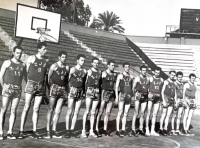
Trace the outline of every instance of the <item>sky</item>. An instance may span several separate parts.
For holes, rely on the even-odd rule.
[[[150,36],[164,36],[166,29],[166,25],[179,25],[180,21],[180,14],[181,8],[200,9],[200,0],[139,0],[84,0],[83,1],[90,6],[92,12],[91,21],[93,18],[93,16],[97,17],[99,13],[106,11],[112,11],[119,16],[122,23],[121,25],[125,28],[125,35]],[[21,3],[33,6],[37,6],[37,0],[0,0],[0,8],[12,10],[16,10],[16,2]]]

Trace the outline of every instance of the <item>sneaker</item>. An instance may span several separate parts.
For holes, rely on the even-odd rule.
[[[183,133],[178,130],[177,130],[174,132],[178,135],[185,135]]]
[[[23,131],[19,131],[17,138],[19,139],[23,139],[25,136]]]
[[[71,133],[71,137],[80,138],[82,137],[80,135],[76,136],[74,131],[72,129]]]
[[[121,133],[124,137],[125,136],[127,135],[126,131],[122,130],[121,129]]]
[[[51,133],[52,133],[52,138],[61,138],[63,137],[59,135],[58,132],[53,130]]]
[[[145,134],[143,130],[141,129],[139,129],[138,132],[140,135],[145,136]]]
[[[182,132],[185,136],[189,136],[189,133],[188,135],[187,130],[183,130]]]
[[[87,138],[86,131],[83,131],[82,129],[82,134],[79,136],[82,138]]]
[[[96,134],[98,137],[102,137],[102,134],[97,130],[96,129]]]
[[[149,137],[151,135],[149,131],[150,130],[146,130],[145,137]]]
[[[103,134],[106,136],[111,137],[114,136],[107,131],[107,130],[103,130]]]
[[[176,130],[171,130],[170,134],[173,135],[177,135],[175,131]]]
[[[168,131],[164,129],[163,131],[166,135],[170,136],[171,135]]]
[[[71,131],[67,130],[64,136],[66,138],[70,138],[71,133],[69,132]]]
[[[30,136],[33,138],[37,139],[41,139],[42,138],[38,133],[33,131],[32,135]]]
[[[116,131],[116,135],[120,137],[121,138],[123,138],[125,136],[121,134],[120,131]]]
[[[98,138],[98,136],[92,131],[91,130],[89,136],[94,138]]]
[[[165,131],[160,129],[158,133],[164,136],[166,136],[166,133],[164,132]]]
[[[3,134],[0,134],[0,140],[3,140]]]
[[[151,136],[161,136],[159,134],[154,131],[151,131]]]
[[[136,136],[134,137],[138,137],[138,133],[134,130],[133,129],[129,135],[129,137]]]
[[[51,135],[49,130],[48,132],[47,130],[46,135],[44,138],[47,139],[51,139]]]
[[[8,133],[7,135],[7,139],[12,139],[12,140],[16,139],[16,135],[15,137],[13,133]]]
[[[190,135],[188,136],[193,136],[195,135],[191,133],[190,130],[187,130],[187,133]]]

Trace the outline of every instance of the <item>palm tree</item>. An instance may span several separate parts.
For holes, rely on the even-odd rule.
[[[99,13],[98,15],[98,19],[94,19],[91,25],[92,28],[100,28],[104,30],[105,31],[112,31],[110,32],[118,31],[120,33],[124,33],[124,29],[125,30],[120,24],[121,24],[121,20],[119,18],[115,13],[106,11],[107,12]],[[95,25],[96,27],[93,26]]]

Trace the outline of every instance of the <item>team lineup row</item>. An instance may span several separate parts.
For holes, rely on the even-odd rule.
[[[107,127],[113,104],[118,104],[118,113],[116,119],[116,135],[123,137],[127,134],[125,129],[127,116],[130,108],[131,102],[134,101],[134,112],[132,120],[132,131],[127,135],[138,137],[139,134],[146,136],[173,135],[183,135],[190,136],[195,135],[190,132],[189,128],[192,116],[197,105],[196,88],[195,83],[196,75],[190,73],[188,82],[184,84],[182,82],[183,72],[170,71],[168,80],[163,80],[160,76],[161,68],[157,67],[154,70],[154,75],[150,77],[146,77],[147,69],[144,65],[140,67],[140,74],[134,79],[129,73],[130,65],[127,61],[123,63],[124,72],[120,73],[114,72],[115,64],[114,59],[107,62],[108,69],[102,72],[98,69],[99,59],[94,57],[91,62],[92,68],[86,71],[83,67],[85,59],[85,55],[79,54],[77,57],[77,65],[71,68],[65,64],[68,54],[64,51],[60,51],[58,57],[58,61],[48,68],[48,60],[43,57],[47,51],[47,45],[44,41],[37,44],[37,55],[32,55],[28,57],[26,63],[20,61],[23,50],[20,46],[13,47],[13,58],[4,61],[1,68],[0,77],[2,88],[2,105],[0,115],[0,139],[4,140],[3,125],[4,127],[5,116],[8,106],[11,100],[11,112],[9,122],[9,128],[7,132],[7,139],[24,138],[24,128],[26,121],[28,112],[30,108],[32,98],[34,97],[33,113],[32,117],[33,127],[32,137],[37,139],[42,138],[37,132],[38,114],[44,93],[44,81],[49,89],[49,104],[47,116],[46,135],[44,138],[63,138],[56,130],[56,128],[65,96],[68,94],[68,107],[66,117],[66,132],[64,136],[66,138],[75,136],[74,130],[81,105],[83,99],[85,99],[86,105],[86,109],[83,116],[83,129],[81,135],[76,137],[89,137],[86,133],[86,123],[87,117],[90,111],[90,125],[89,136],[97,138],[103,135],[108,136],[112,136]],[[13,135],[13,127],[15,122],[16,112],[21,96],[22,86],[21,86],[23,78],[26,82],[25,91],[25,102],[21,117],[21,122],[18,136]],[[161,104],[162,110],[160,121],[160,128],[158,132],[155,131],[156,118]],[[105,108],[104,126],[102,131],[99,131],[99,122],[103,113]],[[140,112],[139,130],[136,130],[136,118]],[[183,114],[183,131],[179,131],[179,127],[182,114]],[[168,124],[172,113],[172,129],[169,133]],[[148,126],[150,119],[152,113],[151,128]],[[120,122],[122,122],[122,130],[119,129]],[[143,127],[144,121],[146,126],[144,132]],[[96,119],[96,126],[94,131],[94,122]],[[146,111],[146,119],[144,120],[144,116]],[[49,128],[52,121],[52,129]],[[176,119],[176,126],[174,125]]]

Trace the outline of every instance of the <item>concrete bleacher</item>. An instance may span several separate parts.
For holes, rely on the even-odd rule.
[[[71,34],[88,47],[90,48],[98,54],[102,56],[100,57],[107,59],[107,60],[112,59],[114,59],[118,65],[120,65],[125,61],[131,62],[130,63],[133,68],[134,67],[138,67],[144,64],[145,64],[139,57],[137,54],[133,53],[133,52],[129,46],[122,40],[114,39],[106,37],[91,35],[86,33],[82,33],[75,31],[70,30],[69,33]]]
[[[184,74],[184,79],[187,80],[190,73],[194,73],[199,77],[196,66],[194,63],[194,53],[189,46],[178,46],[174,45],[156,44],[152,44],[136,43],[136,44],[156,65],[160,66],[165,73],[167,73],[171,70],[182,71]]]
[[[84,54],[86,55],[86,59],[85,63],[84,68],[89,69],[91,66],[91,61],[93,57],[89,54],[73,41],[68,37],[61,31],[60,38],[60,44],[48,43],[48,51],[46,55],[50,60],[50,64],[58,60],[58,52],[62,50],[66,51],[68,53],[68,57],[67,62],[70,66],[74,66],[76,63],[76,56],[79,54]],[[20,39],[14,37],[14,29],[15,23],[14,19],[4,17],[0,16],[0,25],[13,39],[14,40],[18,42]],[[28,39],[24,39],[21,45],[24,50],[24,53],[28,55],[31,55],[36,53],[37,51],[36,46],[37,48],[37,41],[35,40]],[[100,62],[99,67],[101,70],[105,69],[105,65],[101,63]]]

